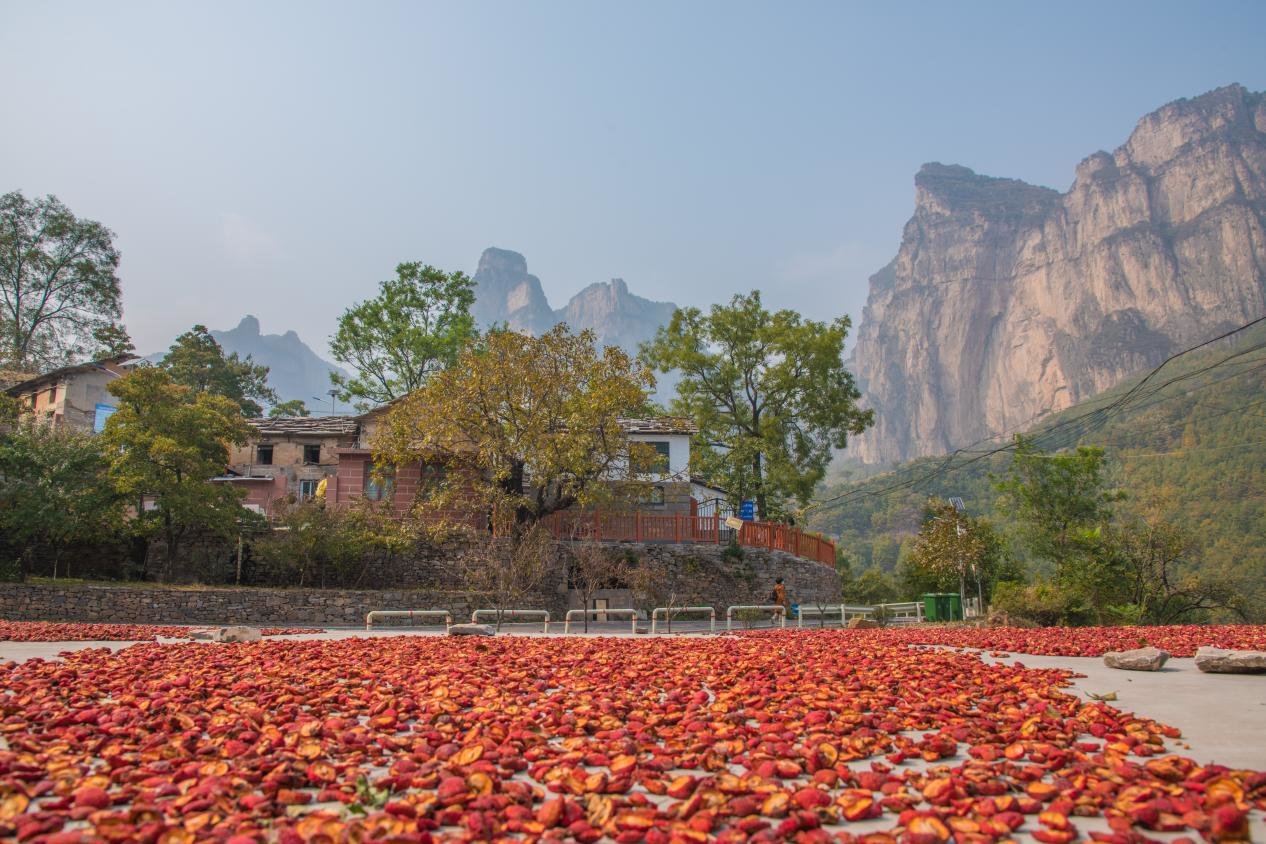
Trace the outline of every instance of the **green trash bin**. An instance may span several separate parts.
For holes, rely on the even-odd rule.
[[[926,593],[921,596],[924,609],[924,620],[940,622],[963,620],[962,604],[960,595],[956,593]]]

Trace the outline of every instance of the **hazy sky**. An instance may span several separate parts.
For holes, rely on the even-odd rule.
[[[980,172],[1067,189],[1081,157],[1123,143],[1139,117],[1169,101],[1233,82],[1266,89],[1266,3],[887,3],[515,2],[511,3],[51,2],[0,2],[0,190],[57,195],[80,215],[99,220],[118,233],[126,322],[142,352],[158,350],[195,321],[227,329],[249,311],[269,334],[294,329],[322,355],[338,314],[408,259],[471,272],[487,245],[522,251],[556,308],[584,285],[619,276],[642,296],[702,306],[759,287],[768,301],[822,319],[861,311],[868,276],[892,258],[913,205],[913,173],[925,161],[964,164]]]

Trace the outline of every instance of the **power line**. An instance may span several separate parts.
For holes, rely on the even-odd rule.
[[[1180,358],[1253,327],[1266,321],[1263,316],[1169,356],[1122,395],[1104,406],[1065,420],[1038,434],[1035,439],[1045,439],[1091,417],[1099,417],[1086,429],[1076,433],[1079,437],[1096,430],[1117,414],[1164,368]],[[1000,435],[996,434],[952,452],[934,469],[919,477],[904,480],[872,492],[859,488],[813,503],[806,509],[817,509],[840,504],[859,496],[870,498],[884,496],[897,491],[914,487],[952,471],[956,471],[1000,453],[1012,450],[1015,443],[1009,443],[981,452],[972,452],[976,446],[995,440]],[[1266,347],[1266,342],[1262,342],[1228,356],[1210,365],[1188,373],[1183,373],[1149,389],[1143,396],[1150,396],[1179,381],[1195,377],[1237,358]],[[952,466],[954,458],[964,454],[976,455],[959,464]]]
[[[1187,448],[1164,452],[1140,453],[1122,453],[1115,457],[1124,460],[1148,457],[1161,457],[1192,453],[1201,453],[1222,451],[1260,445],[1266,445],[1266,440],[1203,448]]]

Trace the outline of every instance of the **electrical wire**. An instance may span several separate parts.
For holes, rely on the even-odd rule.
[[[1083,421],[1094,418],[1087,428],[1076,431],[1076,437],[1080,438],[1101,428],[1107,421],[1120,413],[1166,366],[1183,357],[1265,322],[1265,315],[1171,355],[1154,368],[1122,395],[1107,404],[1060,422],[1038,434],[1034,440],[1044,440]],[[1016,444],[1008,443],[980,452],[973,451],[978,446],[996,439],[1000,435],[996,434],[952,452],[934,469],[918,477],[904,480],[871,492],[858,488],[810,504],[805,511],[837,506],[858,497],[884,497],[898,491],[917,487],[931,480],[1001,453],[1013,450]],[[1152,396],[1175,383],[1195,377],[1243,356],[1266,347],[1265,341],[1232,354],[1208,366],[1178,375],[1148,389],[1141,394],[1144,398]],[[954,459],[963,455],[974,455],[961,463],[953,464]]]

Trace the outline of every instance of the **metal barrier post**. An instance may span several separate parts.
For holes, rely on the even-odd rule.
[[[378,610],[367,613],[365,622],[367,630],[371,629],[372,622],[377,618],[406,617],[412,622],[415,617],[428,618],[443,617],[446,629],[451,626],[452,622],[451,614],[446,610]]]
[[[780,604],[778,605],[737,605],[728,607],[726,612],[727,632],[732,630],[733,614],[733,610],[746,610],[769,611],[773,613],[780,623],[780,627],[785,628],[786,624],[786,608]]]
[[[629,614],[631,621],[631,633],[636,634],[637,616],[637,610],[628,608],[606,608],[602,609],[576,609],[568,610],[565,616],[564,627],[564,633],[566,636],[569,632],[570,623],[573,617],[578,614],[584,615],[601,613],[609,615],[614,614]]]
[[[481,616],[493,615],[494,620],[499,612],[503,624],[507,617],[520,616],[531,616],[543,619],[543,632],[548,634],[550,619],[550,613],[546,610],[524,609],[510,609],[500,611],[493,609],[477,609],[471,613],[471,623],[478,623]]]
[[[710,619],[710,632],[716,633],[716,609],[709,606],[698,606],[696,607],[679,607],[669,608],[665,607],[653,608],[651,616],[651,635],[656,634],[657,623],[659,615],[662,612],[666,621],[670,619],[670,609],[672,615],[687,613],[709,613]]]

